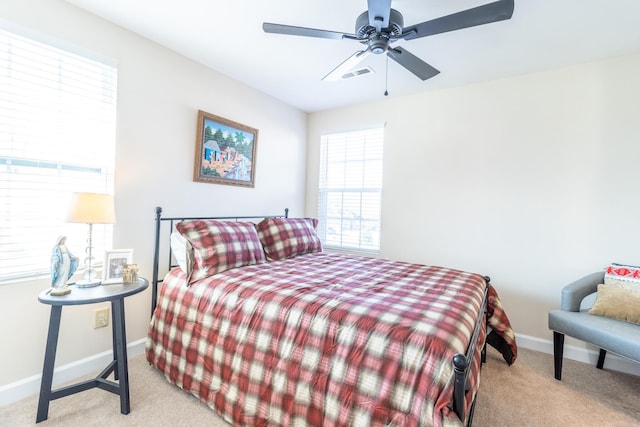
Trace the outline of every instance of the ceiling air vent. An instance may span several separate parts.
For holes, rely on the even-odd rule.
[[[351,78],[363,76],[369,74],[374,73],[373,69],[368,66],[363,68],[352,71],[343,75],[342,75],[341,79],[345,80]]]

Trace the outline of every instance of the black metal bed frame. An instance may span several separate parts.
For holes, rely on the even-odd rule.
[[[465,396],[469,390],[469,384],[468,380],[471,372],[471,365],[474,359],[475,350],[478,344],[481,328],[487,329],[486,320],[488,317],[488,312],[487,308],[488,302],[488,291],[490,286],[490,276],[483,276],[486,284],[481,305],[481,310],[475,325],[473,334],[465,354],[459,353],[453,356],[454,374],[454,390],[453,409],[463,423],[465,418]],[[477,394],[475,395],[470,408],[467,426],[471,427],[477,398]],[[482,345],[480,364],[480,369],[486,361],[486,335],[485,341]]]
[[[486,285],[481,306],[481,314],[476,321],[473,334],[465,354],[458,353],[454,355],[452,362],[454,366],[454,383],[453,410],[464,424],[465,418],[465,397],[469,390],[469,377],[480,334],[481,328],[486,328],[486,324],[488,296],[488,291],[490,284],[490,276],[484,276]],[[159,277],[160,247],[163,221],[169,224],[169,235],[174,228],[175,223],[185,220],[254,220],[268,218],[288,218],[289,209],[285,208],[283,215],[224,216],[220,217],[162,217],[162,207],[155,207],[155,234],[152,288],[151,315],[153,316],[157,301],[158,285],[164,280]],[[467,422],[467,427],[471,426],[474,412],[477,394],[471,405]],[[170,244],[167,243],[168,249],[168,271],[177,265],[173,263]],[[481,365],[486,362],[486,341],[481,348]]]

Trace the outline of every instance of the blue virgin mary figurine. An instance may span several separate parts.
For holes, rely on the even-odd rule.
[[[53,249],[51,257],[51,284],[53,288],[51,295],[63,295],[71,292],[67,285],[67,282],[77,269],[78,263],[78,258],[74,256],[66,247],[66,236],[59,236]]]

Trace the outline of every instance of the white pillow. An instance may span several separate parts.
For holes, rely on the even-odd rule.
[[[170,238],[170,242],[172,254],[179,266],[186,274],[189,279],[193,269],[194,262],[193,249],[190,243],[186,238],[176,231],[172,231]]]

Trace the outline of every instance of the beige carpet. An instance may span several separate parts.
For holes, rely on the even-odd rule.
[[[476,406],[473,426],[478,427],[526,426],[539,427],[561,427],[610,426],[614,427],[640,426],[640,377],[607,370],[597,370],[595,366],[564,359],[561,383],[553,378],[553,355],[521,349],[515,364],[509,368],[498,353],[490,349],[481,377],[481,384]]]
[[[640,377],[604,370],[598,370],[593,366],[566,360],[562,383],[553,379],[552,355],[521,349],[518,360],[514,366],[508,367],[497,353],[490,348],[487,363],[483,368],[480,390],[473,425],[477,427],[528,426],[581,426],[640,426]],[[143,356],[138,356],[130,361],[131,414],[120,415],[118,396],[95,389],[51,402],[48,420],[40,424],[44,427],[65,426],[196,426],[229,427],[205,405],[166,382],[162,376],[147,364]],[[35,424],[37,395],[0,409],[0,426],[26,426]]]

